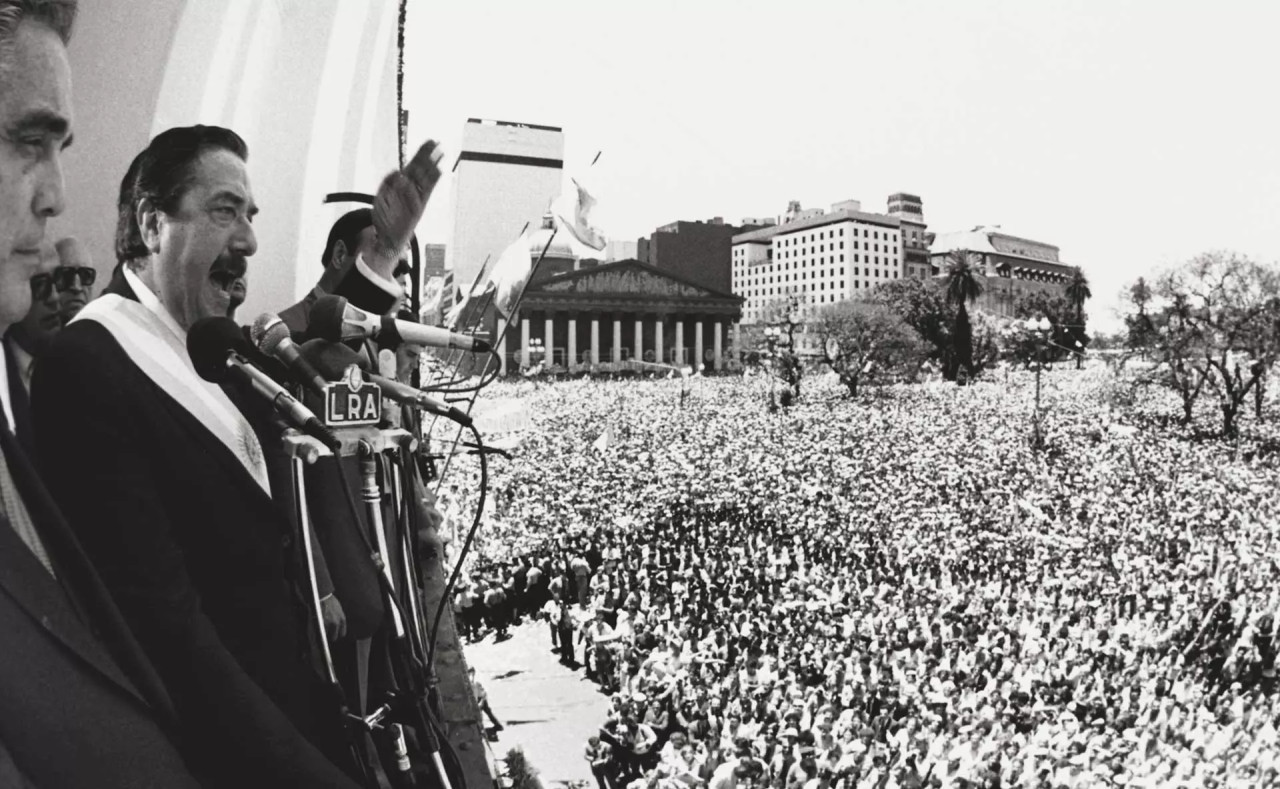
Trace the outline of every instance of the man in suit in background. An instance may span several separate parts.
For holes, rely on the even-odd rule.
[[[59,263],[53,274],[55,285],[58,295],[60,316],[64,325],[74,318],[93,297],[93,286],[96,280],[96,272],[86,249],[74,237],[65,237],[57,242],[56,247]]]
[[[0,391],[0,635],[0,787],[199,788],[179,751],[178,723],[170,697],[11,431],[16,415],[7,379]],[[49,272],[52,259],[41,255],[46,221],[63,210],[61,152],[70,139],[71,117],[69,67],[65,50],[76,12],[75,0],[0,0],[0,126],[9,132],[0,138],[0,331],[20,321],[31,306],[31,278]],[[6,380],[14,369],[6,364],[0,370]]]
[[[256,429],[225,389],[199,379],[186,352],[186,333],[199,318],[228,316],[246,292],[247,259],[257,250],[251,219],[257,211],[247,175],[244,141],[227,129],[198,126],[170,130],[157,136],[134,162],[122,184],[116,247],[122,269],[105,294],[83,309],[37,366],[33,389],[33,413],[46,479],[173,699],[194,762],[226,784],[355,788],[341,716],[311,661],[307,614],[297,582],[292,525],[273,497],[261,441]]]
[[[393,686],[386,647],[389,624],[375,565],[363,547],[357,529],[366,531],[369,541],[377,544],[362,511],[359,523],[352,525],[342,490],[328,482],[333,478],[313,467],[309,473],[308,489],[309,507],[336,596],[346,614],[349,640],[335,645],[334,659],[352,707],[364,713],[379,705],[379,696]],[[372,314],[396,315],[407,301],[401,280],[408,273],[407,236],[384,242],[385,231],[380,233],[373,208],[358,208],[345,213],[331,227],[322,256],[323,272],[309,295],[279,313],[297,343],[308,339],[310,311],[319,296],[341,294],[354,306]],[[416,468],[412,468],[406,481],[413,529],[422,555],[440,551],[437,530],[442,518],[429,502]],[[396,513],[388,496],[384,496],[383,520],[390,556],[385,557],[398,583],[402,583]],[[404,427],[416,435],[416,413],[384,399],[384,422],[395,427]],[[417,363],[419,348],[403,342],[395,351],[397,370],[382,372],[407,384],[408,367]],[[362,486],[358,460],[344,457],[341,465],[350,492],[359,501]],[[378,343],[368,340],[357,344],[361,360],[374,372],[379,371]],[[385,474],[381,480],[384,494],[388,491]]]

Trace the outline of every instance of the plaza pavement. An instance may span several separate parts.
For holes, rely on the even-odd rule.
[[[465,656],[488,694],[490,706],[505,728],[490,745],[497,759],[503,759],[513,747],[521,748],[547,789],[570,782],[585,782],[594,788],[595,782],[583,754],[587,738],[597,733],[606,716],[610,700],[579,671],[573,671],[558,662],[558,655],[551,653],[548,627],[546,622],[527,622],[511,629],[509,639],[496,644],[492,633],[480,642],[465,646]]]

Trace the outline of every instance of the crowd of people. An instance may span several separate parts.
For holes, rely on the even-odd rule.
[[[486,617],[495,629],[541,611],[553,646],[612,693],[612,711],[585,754],[601,786],[768,786],[786,789],[889,787],[1262,787],[1280,783],[1276,679],[1280,458],[1233,443],[1199,441],[1174,429],[1148,428],[1141,414],[1109,404],[1115,374],[1100,367],[1046,376],[1043,449],[1031,447],[1032,378],[1017,372],[962,388],[940,383],[898,388],[859,403],[810,383],[801,404],[769,414],[761,385],[746,378],[706,379],[684,394],[678,381],[570,381],[528,392],[533,420],[514,461],[495,469],[496,503],[468,573],[473,605],[462,615],[477,636]],[[459,521],[470,503],[464,476],[446,483],[446,511]],[[1275,441],[1275,423],[1251,426],[1255,446]],[[474,589],[502,591],[491,609]]]

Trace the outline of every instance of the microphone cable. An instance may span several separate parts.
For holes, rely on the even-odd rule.
[[[436,611],[429,638],[427,657],[428,665],[434,665],[435,651],[440,623],[446,606],[451,603],[453,590],[459,577],[468,552],[480,525],[487,498],[488,486],[488,457],[482,437],[473,425],[468,426],[477,447],[480,466],[479,498],[476,505],[473,521],[464,540]]]

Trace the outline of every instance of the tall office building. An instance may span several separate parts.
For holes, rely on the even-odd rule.
[[[564,134],[558,127],[500,121],[469,119],[464,128],[461,151],[453,170],[453,205],[455,216],[452,242],[448,245],[446,267],[452,270],[457,287],[468,289],[488,259],[490,267],[527,224],[536,230],[543,216],[562,189]]]

